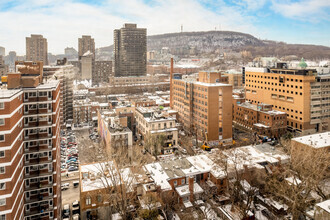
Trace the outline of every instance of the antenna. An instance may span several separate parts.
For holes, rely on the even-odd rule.
[[[183,25],[181,23],[181,34],[183,31]]]

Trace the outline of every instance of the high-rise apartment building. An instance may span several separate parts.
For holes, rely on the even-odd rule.
[[[80,37],[78,40],[78,53],[79,61],[83,55],[87,52],[89,51],[91,54],[92,52],[93,60],[95,59],[95,43],[94,38],[88,35],[83,35],[81,39]]]
[[[5,64],[4,60],[2,55],[0,55],[0,76],[3,76],[7,74],[9,70],[8,65]]]
[[[141,76],[146,75],[147,47],[147,30],[144,28],[137,28],[137,24],[124,24],[124,28],[114,30],[114,62],[115,76]]]
[[[5,52],[5,48],[0,46],[0,56],[5,56],[6,55]]]
[[[275,110],[283,111],[287,113],[287,124],[289,130],[304,134],[309,134],[329,129],[330,115],[330,75],[326,75],[322,76],[317,74],[316,70],[312,69],[288,69],[278,65],[278,68],[261,68],[245,67],[245,78],[246,100],[254,104],[263,103],[272,105]]]
[[[171,79],[171,107],[178,112],[178,120],[183,123],[183,128],[189,132],[197,132],[198,137],[202,139],[208,139],[210,145],[225,144],[232,144],[232,85],[221,83],[221,73],[213,72],[199,72],[199,79]]]
[[[41,35],[31,35],[31,37],[26,37],[26,60],[29,61],[44,61],[42,62],[46,65],[48,65],[48,48],[47,39],[45,38]]]
[[[94,64],[94,70],[92,74],[92,83],[93,85],[97,85],[102,82],[104,83],[108,83],[109,81],[109,79],[112,73],[112,61],[95,61]]]
[[[60,88],[59,81],[54,80],[41,83],[42,77],[37,73],[29,72],[8,73],[8,86],[0,88],[0,201],[0,219],[23,219],[27,220],[38,219],[60,219],[61,209],[60,168],[60,150],[59,145],[60,141],[59,118]]]
[[[43,72],[44,80],[56,79],[60,81],[60,110],[61,114],[60,115],[61,125],[65,127],[65,123],[73,119],[73,80],[78,71],[78,68],[77,68],[72,65],[68,65],[66,60],[65,58],[61,60],[57,60],[57,64],[52,66],[44,66],[43,68]]]

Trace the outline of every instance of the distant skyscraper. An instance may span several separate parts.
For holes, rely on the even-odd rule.
[[[31,35],[31,37],[26,37],[26,60],[29,61],[43,61],[44,66],[45,65],[48,65],[48,47],[47,40],[45,37],[44,39],[42,35]]]
[[[114,58],[115,76],[141,76],[146,75],[146,57],[147,41],[146,34],[147,30],[144,28],[137,28],[137,24],[125,24],[123,28],[114,30]]]
[[[0,46],[0,56],[5,56],[5,48]]]
[[[87,52],[90,51],[93,55],[93,61],[95,58],[95,43],[94,39],[87,35],[83,35],[81,39],[80,37],[78,40],[78,53],[79,61],[83,55]]]
[[[69,59],[77,58],[78,54],[77,50],[72,47],[69,47],[65,48],[65,56]]]

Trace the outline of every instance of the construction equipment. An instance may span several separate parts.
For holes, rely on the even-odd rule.
[[[203,145],[202,144],[201,149],[205,150],[206,151],[211,151],[212,148],[209,146],[208,145],[208,139],[207,132],[203,133],[205,134],[205,139]]]

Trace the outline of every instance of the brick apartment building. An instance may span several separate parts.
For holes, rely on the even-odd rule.
[[[260,68],[246,67],[244,73],[246,93],[246,100],[251,102],[253,104],[263,103],[272,105],[274,110],[282,111],[287,113],[287,124],[289,130],[304,134],[308,134],[318,132],[329,129],[330,111],[330,75],[326,76],[318,76],[316,70],[308,69],[287,69],[278,63],[278,67],[273,69],[265,68]]]
[[[234,124],[241,126],[248,129],[252,130],[258,134],[270,137],[275,137],[277,138],[286,133],[287,129],[287,116],[285,112],[278,111],[272,110],[272,106],[260,103],[256,105],[246,102],[234,105],[233,114],[233,120]]]
[[[45,38],[41,35],[31,35],[30,37],[26,37],[26,60],[29,61],[41,61],[46,65],[48,65],[48,46],[47,39]]]
[[[173,79],[171,75],[171,107],[178,112],[178,120],[183,123],[183,128],[189,132],[194,132],[198,129],[198,135],[199,139],[204,139],[207,133],[207,135],[210,145],[214,144],[216,145],[220,143],[232,143],[232,85],[222,83],[227,82],[228,78],[222,78],[221,73],[213,72],[199,72],[199,79]]]
[[[27,220],[38,219],[42,220],[60,218],[61,211],[60,168],[59,136],[60,132],[60,82],[55,80],[46,82],[42,82],[42,73],[38,73],[24,72],[22,68],[20,73],[12,73],[8,74],[8,86],[0,88],[0,184],[1,188],[0,195],[0,219],[23,219]]]

